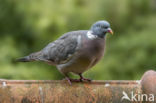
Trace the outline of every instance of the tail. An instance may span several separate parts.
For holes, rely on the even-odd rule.
[[[42,53],[40,52],[35,52],[37,53],[33,53],[27,56],[20,58],[16,59],[16,62],[28,62],[40,60],[40,58],[42,55]]]
[[[33,60],[30,60],[29,56],[24,56],[26,57],[22,57],[15,60],[17,62],[29,62]]]

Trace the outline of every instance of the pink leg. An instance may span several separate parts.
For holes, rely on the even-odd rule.
[[[66,77],[66,79],[71,86],[72,84],[72,82],[80,82],[82,80],[78,79],[72,79],[68,77]]]
[[[84,78],[81,73],[79,74],[81,83],[82,81],[86,81],[91,82],[91,79]]]

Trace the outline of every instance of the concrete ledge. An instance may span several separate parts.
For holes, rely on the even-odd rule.
[[[83,83],[72,83],[72,86],[67,83],[69,82],[65,81],[61,81],[45,80],[0,80],[0,103],[142,103],[142,101],[136,102],[138,101],[130,101],[124,98],[123,99],[125,92],[129,97],[133,91],[134,94],[150,93],[146,91],[152,89],[154,94],[156,90],[153,90],[152,87],[149,89],[146,88],[149,81],[144,81],[148,78],[148,80],[151,75],[146,73],[146,77],[145,77],[143,76],[142,80],[132,81],[93,81],[90,83],[87,82]],[[156,86],[156,82],[155,84],[152,84],[153,88]],[[156,77],[151,77],[156,81]],[[155,71],[151,72],[154,73]],[[144,102],[147,103],[149,102]],[[153,103],[155,102],[150,102]]]

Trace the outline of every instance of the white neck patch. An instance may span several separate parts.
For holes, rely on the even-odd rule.
[[[87,37],[90,39],[95,39],[99,36],[96,35],[94,35],[93,36],[92,31],[88,31],[87,33]]]

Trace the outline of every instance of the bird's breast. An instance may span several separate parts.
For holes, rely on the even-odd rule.
[[[83,39],[82,40],[80,52],[80,56],[78,57],[81,57],[81,60],[86,62],[90,64],[87,64],[91,66],[91,67],[97,63],[102,57],[104,54],[105,42],[105,38],[98,38],[91,40],[85,38]]]
[[[105,44],[105,38],[98,38],[91,40],[85,38],[85,39],[82,40],[81,49],[81,51],[84,51],[80,53],[82,53],[87,56],[92,57],[102,56],[104,52]]]

